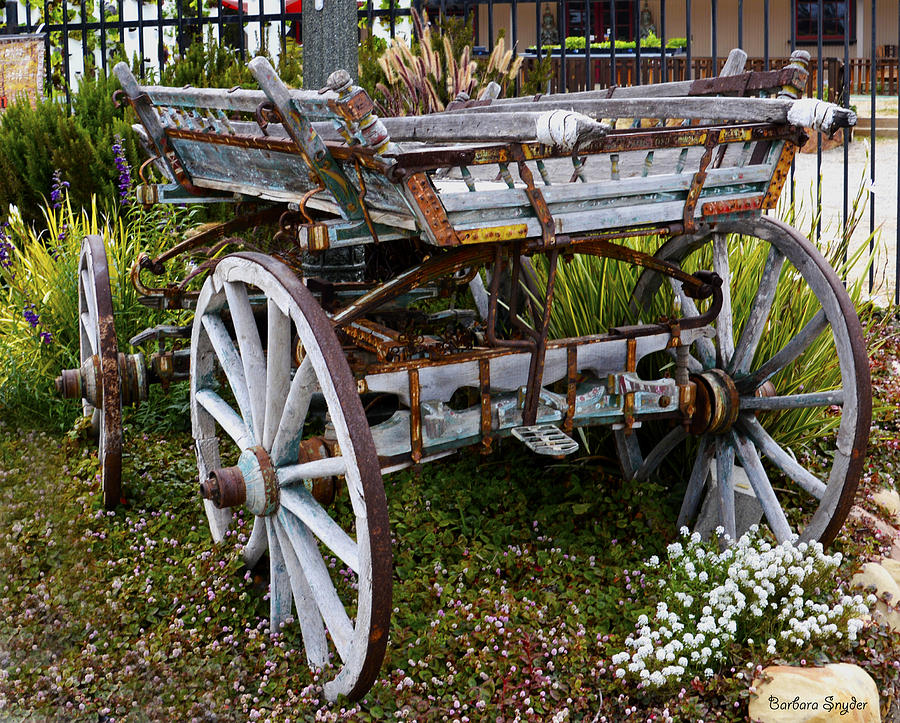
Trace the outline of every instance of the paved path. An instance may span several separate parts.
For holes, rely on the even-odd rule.
[[[874,219],[876,235],[874,298],[886,303],[893,298],[895,286],[896,252],[898,245],[897,203],[898,173],[898,139],[875,140],[875,173],[874,194],[869,193],[869,145],[867,141],[854,141],[849,145],[848,170],[849,207],[852,211],[853,200],[858,190],[863,187],[862,202],[874,200]],[[823,152],[821,193],[823,209],[821,243],[827,245],[840,235],[844,200],[843,184],[844,174],[844,150],[842,146]],[[794,224],[802,230],[808,230],[816,192],[816,154],[798,154],[795,166],[795,198],[805,215]],[[870,210],[866,207],[861,221],[851,238],[851,245],[856,248],[865,243],[870,230]],[[856,268],[854,274],[866,273],[863,268]],[[786,187],[784,196],[789,198],[789,191]]]

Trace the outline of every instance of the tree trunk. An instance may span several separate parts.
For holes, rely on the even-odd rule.
[[[316,9],[316,0],[306,0],[303,5],[302,20],[303,53],[303,82],[306,89],[318,90],[324,86],[329,75],[335,70],[343,69],[349,72],[354,81],[358,78],[358,42],[357,5],[355,0],[317,0],[323,5],[321,10]]]

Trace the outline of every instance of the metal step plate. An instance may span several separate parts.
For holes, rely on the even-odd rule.
[[[551,423],[531,426],[522,426],[511,429],[513,436],[523,442],[534,453],[558,457],[565,456],[577,450],[579,446],[577,442]]]

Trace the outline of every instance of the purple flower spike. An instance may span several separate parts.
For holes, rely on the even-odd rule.
[[[36,328],[39,324],[39,314],[35,310],[35,304],[27,304],[23,310],[23,316],[29,323],[32,328]]]
[[[131,169],[126,159],[122,138],[116,134],[112,147],[115,162],[118,173],[118,179],[117,183],[120,197],[120,204],[127,205],[132,182],[131,175]]]
[[[51,186],[51,203],[53,208],[57,209],[61,208],[62,203],[68,192],[70,183],[61,179],[61,172],[58,168],[53,174],[53,178]]]

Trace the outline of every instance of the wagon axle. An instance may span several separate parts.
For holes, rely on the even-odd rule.
[[[148,363],[143,353],[127,354],[117,353],[117,366],[122,404],[137,406],[148,398],[150,384],[161,384],[165,389],[171,381],[186,380],[189,373],[189,351],[153,353]],[[96,354],[87,357],[80,367],[72,369],[64,369],[55,381],[56,391],[62,397],[68,399],[83,399],[97,408],[103,401],[102,368],[102,355]]]

